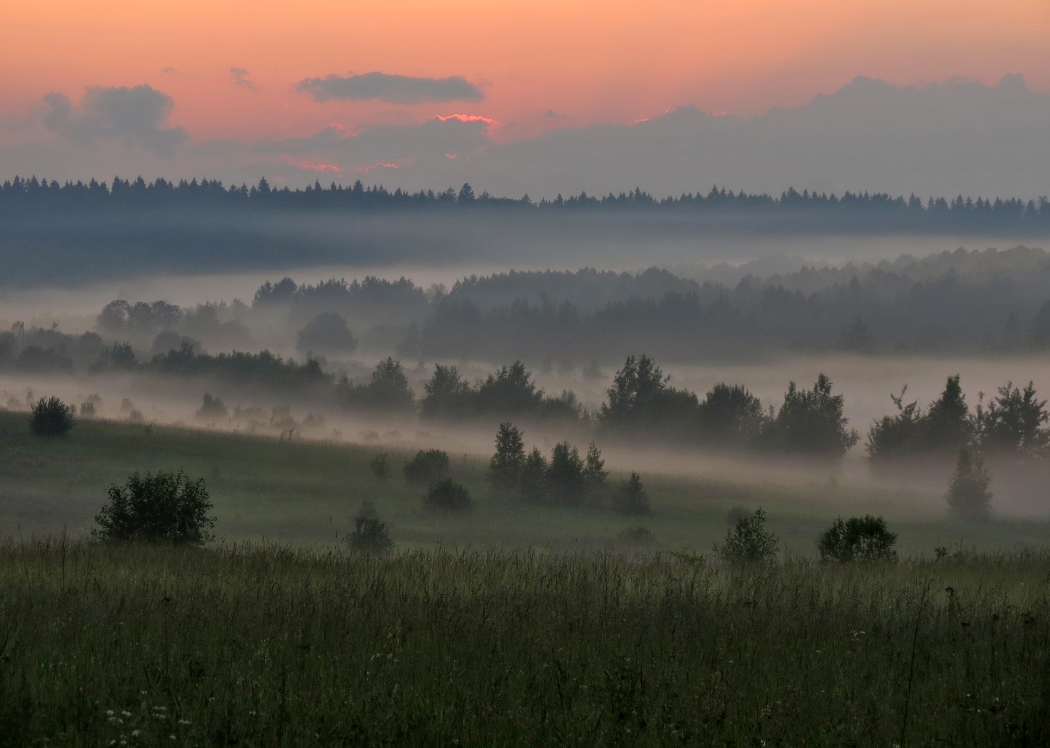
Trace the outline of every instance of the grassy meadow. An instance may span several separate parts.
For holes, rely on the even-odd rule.
[[[411,453],[389,451],[391,478],[380,481],[368,467],[379,448],[83,419],[65,438],[31,436],[25,414],[4,412],[0,422],[0,746],[561,745],[1002,746],[1043,745],[1050,739],[1050,562],[1047,523],[1003,520],[965,526],[920,503],[922,496],[814,482],[812,489],[643,474],[654,514],[630,519],[606,509],[535,506],[491,488],[482,458],[452,455],[452,472],[475,496],[476,510],[456,517],[423,511],[422,487],[406,483],[400,469]],[[217,541],[205,549],[98,543],[85,539],[109,486],[134,471],[178,469],[205,478],[215,506]],[[814,561],[816,538],[835,515],[882,512],[901,537],[901,563],[823,566]],[[711,546],[725,537],[727,509],[765,507],[783,550],[780,564],[732,567],[710,558]],[[397,544],[395,554],[354,555],[341,542],[363,500],[373,501]],[[636,547],[617,535],[640,524],[652,529],[656,544]],[[939,544],[958,550],[942,559],[929,552]]]
[[[802,561],[737,568],[713,566],[675,555],[641,558],[609,553],[543,554],[527,551],[419,551],[376,557],[250,545],[205,550],[55,541],[0,545],[0,746],[343,745],[489,746],[519,745],[1036,746],[1050,742],[1050,556],[1044,553],[994,554],[875,565],[825,566]]]
[[[313,547],[335,544],[353,527],[352,519],[364,500],[373,501],[400,549],[424,549],[440,545],[486,549],[534,547],[567,550],[583,547],[637,550],[617,537],[628,528],[649,527],[656,541],[645,549],[707,553],[725,537],[729,507],[764,508],[784,552],[797,556],[814,556],[818,536],[837,515],[885,514],[903,553],[930,553],[935,546],[982,551],[1050,546],[1050,521],[1001,519],[983,524],[962,524],[950,518],[941,500],[909,491],[831,485],[822,474],[808,487],[790,487],[761,482],[737,483],[641,472],[654,512],[648,517],[624,517],[606,508],[539,506],[524,503],[515,493],[495,491],[488,480],[486,459],[451,453],[453,477],[468,486],[477,508],[465,516],[447,516],[423,511],[423,487],[406,482],[400,469],[413,452],[368,446],[302,441],[281,441],[276,438],[82,418],[67,436],[51,439],[30,435],[25,413],[0,412],[0,538],[27,539],[67,534],[71,539],[88,535],[110,484],[123,482],[131,472],[184,469],[191,478],[204,477],[215,506],[216,537],[230,541],[273,540]],[[380,452],[388,452],[391,476],[379,481],[370,471],[369,462]],[[618,482],[627,476],[613,472],[609,481]]]

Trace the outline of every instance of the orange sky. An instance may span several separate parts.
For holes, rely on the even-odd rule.
[[[936,81],[962,74],[991,84],[1009,72],[1023,72],[1031,88],[1050,92],[1050,3],[1045,0],[795,0],[757,0],[753,2],[669,0],[563,0],[427,2],[408,0],[270,2],[266,0],[5,0],[0,11],[0,117],[27,112],[50,90],[78,99],[86,86],[149,84],[175,98],[176,106],[169,123],[183,125],[194,139],[308,134],[332,122],[351,128],[364,123],[417,121],[436,114],[470,113],[498,120],[493,136],[506,141],[557,126],[634,121],[689,102],[709,111],[757,113],[776,105],[798,105],[820,92],[831,92],[860,73],[902,84]],[[301,78],[353,71],[439,77],[462,75],[486,88],[483,102],[402,106],[373,102],[315,102],[290,87]],[[229,71],[234,66],[248,70],[256,89],[235,85]]]

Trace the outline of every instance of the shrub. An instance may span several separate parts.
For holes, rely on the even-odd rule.
[[[54,397],[41,398],[32,408],[30,427],[34,434],[51,437],[63,435],[70,431],[74,424],[74,407],[65,405],[60,399]]]
[[[960,449],[955,472],[951,480],[946,497],[947,503],[952,511],[964,520],[987,520],[990,514],[990,503],[992,495],[988,490],[991,480],[990,471],[985,467],[983,459],[965,447]]]
[[[425,508],[440,511],[461,511],[473,509],[473,503],[466,487],[461,484],[455,482],[450,478],[446,478],[433,484],[428,490],[423,499]]]
[[[496,451],[490,461],[489,467],[490,477],[495,485],[509,488],[517,485],[520,473],[526,459],[522,432],[508,422],[500,423],[496,438]]]
[[[374,476],[381,480],[386,480],[389,476],[390,472],[386,453],[382,453],[373,458],[370,462],[370,468]]]
[[[351,550],[364,553],[379,553],[391,550],[394,544],[388,533],[385,523],[379,520],[377,511],[373,503],[369,501],[364,501],[355,518],[355,530],[345,538]]]
[[[650,514],[649,498],[637,473],[632,472],[630,479],[624,482],[621,487],[617,499],[616,508],[623,514],[634,516],[642,516]]]
[[[822,535],[819,542],[819,549],[821,560],[842,562],[895,560],[897,555],[893,548],[897,539],[897,534],[889,532],[883,518],[866,515],[860,518],[854,517],[844,521],[840,517]]]
[[[228,410],[224,403],[218,397],[214,397],[206,392],[203,397],[202,405],[195,415],[198,419],[207,420],[225,419],[228,415]]]
[[[99,527],[91,533],[100,540],[128,541],[139,540],[203,546],[211,537],[208,531],[214,526],[214,518],[206,514],[212,507],[204,480],[190,481],[181,470],[177,473],[163,472],[152,475],[148,473],[143,477],[135,472],[123,486],[111,485],[108,491],[109,502],[95,518]]]
[[[447,453],[441,450],[432,449],[427,451],[420,450],[404,467],[404,475],[409,482],[430,483],[447,475],[450,469],[450,461]]]
[[[736,524],[727,534],[725,544],[720,550],[716,545],[715,550],[724,561],[732,563],[773,561],[778,550],[778,538],[764,529],[766,517],[763,509],[757,509],[754,513],[738,520]]]

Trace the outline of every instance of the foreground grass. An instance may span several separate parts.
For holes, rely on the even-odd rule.
[[[1011,554],[845,568],[822,567],[800,562],[776,567],[719,569],[670,556],[632,559],[621,556],[420,552],[373,559],[260,546],[198,550],[54,542],[0,545],[0,745],[750,745],[827,746],[951,745],[956,746],[1045,745],[1050,738],[1050,554]]]

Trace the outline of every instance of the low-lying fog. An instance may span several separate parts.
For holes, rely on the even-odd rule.
[[[791,358],[765,364],[667,366],[672,385],[702,394],[717,382],[743,383],[768,406],[780,404],[789,380],[809,388],[821,371],[831,376],[836,393],[845,394],[845,414],[862,438],[837,468],[799,458],[769,459],[754,455],[730,456],[703,453],[689,446],[623,444],[598,440],[610,469],[677,475],[736,483],[790,486],[799,491],[800,501],[818,503],[831,494],[844,503],[841,507],[876,511],[880,506],[941,513],[950,464],[892,477],[874,475],[868,468],[863,441],[873,420],[896,411],[889,396],[908,383],[907,401],[918,399],[924,406],[940,395],[948,375],[960,374],[970,407],[977,404],[978,392],[992,393],[1001,384],[1033,381],[1038,392],[1050,394],[1050,359],[1043,357],[995,359],[839,356]],[[53,395],[75,404],[95,400],[97,417],[251,433],[271,437],[380,445],[398,451],[440,447],[451,454],[487,457],[492,452],[494,428],[467,427],[410,418],[364,417],[277,395],[244,395],[224,384],[195,380],[169,380],[136,375],[84,375],[64,376],[0,375],[0,407],[25,411],[31,399]],[[1050,495],[1043,480],[1014,474],[1009,467],[998,466],[993,490],[995,512],[1001,516],[1050,517]],[[578,369],[533,372],[540,387],[551,393],[572,389],[592,412],[600,406],[614,371],[603,370],[599,379]],[[579,426],[531,425],[524,426],[527,448],[535,445],[547,452],[554,443],[566,438],[583,448],[594,435]],[[217,420],[197,416],[205,391],[222,398],[231,415]],[[418,398],[433,370],[433,361],[405,368]],[[455,362],[468,379],[477,380],[495,368],[495,363]],[[865,496],[866,506],[851,507],[850,488],[877,490],[876,498]],[[359,360],[356,368],[365,372],[375,362]]]

